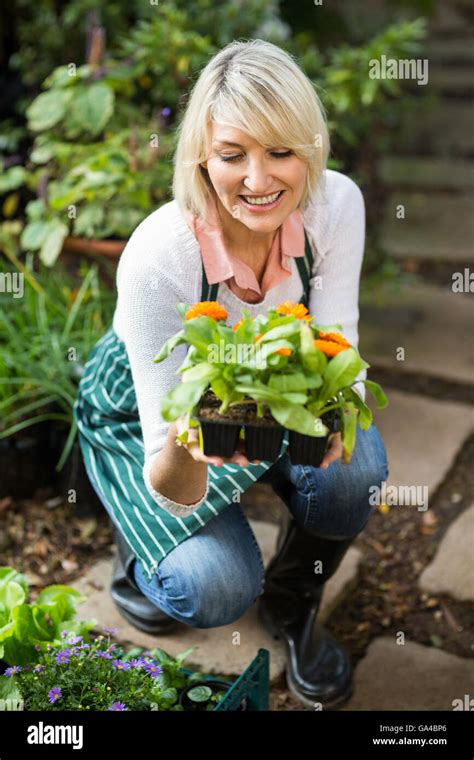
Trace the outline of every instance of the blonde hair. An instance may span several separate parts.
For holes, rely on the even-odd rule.
[[[212,190],[212,184],[205,168],[200,165],[208,159],[210,151],[209,128],[212,121],[228,124],[249,134],[262,145],[269,148],[279,146],[287,147],[308,164],[308,170],[300,207],[304,208],[318,185],[322,182],[330,147],[324,111],[313,85],[289,54],[271,43],[258,39],[244,42],[234,40],[213,57],[202,71],[194,87],[177,132],[177,143],[174,160],[173,195],[182,210],[186,210],[206,220],[207,203]]]

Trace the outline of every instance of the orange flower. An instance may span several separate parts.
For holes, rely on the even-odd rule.
[[[337,343],[332,341],[316,339],[314,342],[315,347],[324,353],[327,357],[332,357],[336,355],[340,352],[346,350],[347,347],[341,345]]]
[[[292,302],[287,301],[282,304],[276,307],[276,313],[283,315],[288,315],[292,314],[298,319],[304,319],[310,322],[312,318],[310,314],[309,316],[308,309],[302,304],[297,304]]]
[[[327,332],[319,331],[319,338],[323,340],[334,342],[338,344],[347,348],[351,347],[351,344],[339,333]]]
[[[216,301],[205,301],[203,302],[199,302],[190,307],[186,313],[185,317],[186,321],[198,316],[208,316],[217,321],[226,321],[228,314],[225,308]]]
[[[233,331],[236,332],[239,328],[243,321],[243,319],[241,319],[232,327]]]

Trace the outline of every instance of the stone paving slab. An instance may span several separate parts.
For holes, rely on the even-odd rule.
[[[423,94],[428,96],[426,100],[421,99],[415,108],[405,116],[397,132],[397,145],[402,153],[409,152],[417,152],[422,155],[433,154],[448,157],[472,156],[474,149],[474,130],[472,129],[474,110],[472,102],[468,99],[450,97],[447,106],[445,98],[434,98],[436,91],[432,88]]]
[[[398,258],[413,257],[425,260],[438,259],[445,261],[457,261],[474,262],[474,216],[472,212],[474,201],[474,194],[467,192],[457,194],[444,192],[435,194],[421,191],[398,190],[393,192],[386,203],[380,242],[390,255]],[[397,218],[397,210],[400,205],[404,206],[405,219]]]
[[[441,61],[445,63],[459,63],[467,65],[474,65],[474,49],[471,37],[461,38],[438,37],[427,40],[426,51],[430,60]]]
[[[403,156],[394,155],[381,157],[379,164],[380,176],[384,183],[391,187],[421,188],[435,190],[472,190],[474,186],[474,161],[470,160],[437,157],[431,156]]]
[[[459,382],[472,383],[474,378],[474,342],[472,338],[474,323],[471,294],[452,292],[450,281],[445,288],[424,284],[404,285],[396,289],[384,286],[371,293],[364,292],[361,297],[360,312],[360,353],[367,361],[376,366],[395,368],[399,371],[405,369]],[[404,361],[397,360],[397,351],[401,346],[405,351]]]
[[[262,626],[257,615],[257,601],[241,619],[229,625],[211,629],[198,629],[183,625],[173,634],[154,636],[143,633],[132,626],[120,615],[113,602],[108,591],[112,574],[113,559],[98,561],[82,579],[72,585],[87,596],[87,601],[78,608],[78,619],[96,618],[100,625],[118,628],[117,638],[133,645],[148,648],[159,646],[173,656],[196,644],[198,648],[187,660],[184,666],[210,673],[220,673],[237,676],[249,665],[261,647],[270,650],[270,680],[278,678],[284,670],[286,661],[285,647],[282,643],[273,639]],[[338,570],[325,589],[321,612],[322,619],[326,619],[356,581],[361,555],[360,551],[351,547]],[[278,529],[276,525],[257,521],[250,522],[262,552],[264,565],[267,566],[275,550]],[[239,640],[237,632],[240,636],[240,643],[233,643]]]
[[[389,388],[385,388],[390,403],[385,409],[376,411],[375,403],[367,392],[367,401],[374,414],[374,421],[384,440],[387,451],[389,470],[388,484],[398,486],[426,486],[428,490],[428,506],[436,488],[444,479],[461,445],[472,429],[473,421],[473,411],[471,407],[453,402],[446,402],[400,392]],[[413,509],[415,514],[421,514],[418,510],[419,502],[413,499],[414,506],[393,508],[406,508]]]
[[[466,509],[451,525],[441,541],[433,561],[424,570],[419,580],[420,589],[436,593],[447,593],[457,599],[474,601],[474,503],[470,508]]]
[[[348,704],[342,709],[346,711],[367,710],[400,710],[429,711],[433,710],[448,711],[453,710],[453,700],[464,700],[465,695],[474,695],[474,660],[461,658],[432,647],[428,647],[409,641],[402,645],[396,644],[396,638],[382,637],[374,640],[370,645],[364,658],[356,667],[354,679],[354,695]]]

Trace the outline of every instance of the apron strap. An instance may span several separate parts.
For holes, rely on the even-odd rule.
[[[201,301],[213,301],[217,300],[218,283],[214,283],[211,287],[208,282],[205,270],[204,264],[202,262],[202,282]]]
[[[312,276],[313,265],[314,259],[313,255],[307,234],[305,229],[304,233],[305,235],[305,252],[304,257],[297,257],[296,261],[298,269],[303,286],[303,296],[299,302],[309,308],[310,284],[310,279]]]

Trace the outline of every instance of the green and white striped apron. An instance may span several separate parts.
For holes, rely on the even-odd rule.
[[[206,500],[188,517],[175,516],[159,506],[147,491],[143,478],[144,444],[132,376],[125,344],[111,327],[91,350],[79,387],[73,410],[85,466],[91,481],[109,515],[130,545],[149,583],[160,563],[173,549],[196,532],[238,498],[269,469],[272,463],[251,464],[246,467],[228,463],[220,467],[209,465],[209,491]],[[300,302],[308,307],[313,258],[309,242],[305,231],[305,256],[295,258],[303,286],[303,295]],[[219,282],[209,286],[203,265],[201,301],[217,300]],[[284,454],[288,446],[288,434],[286,431],[279,457]]]

